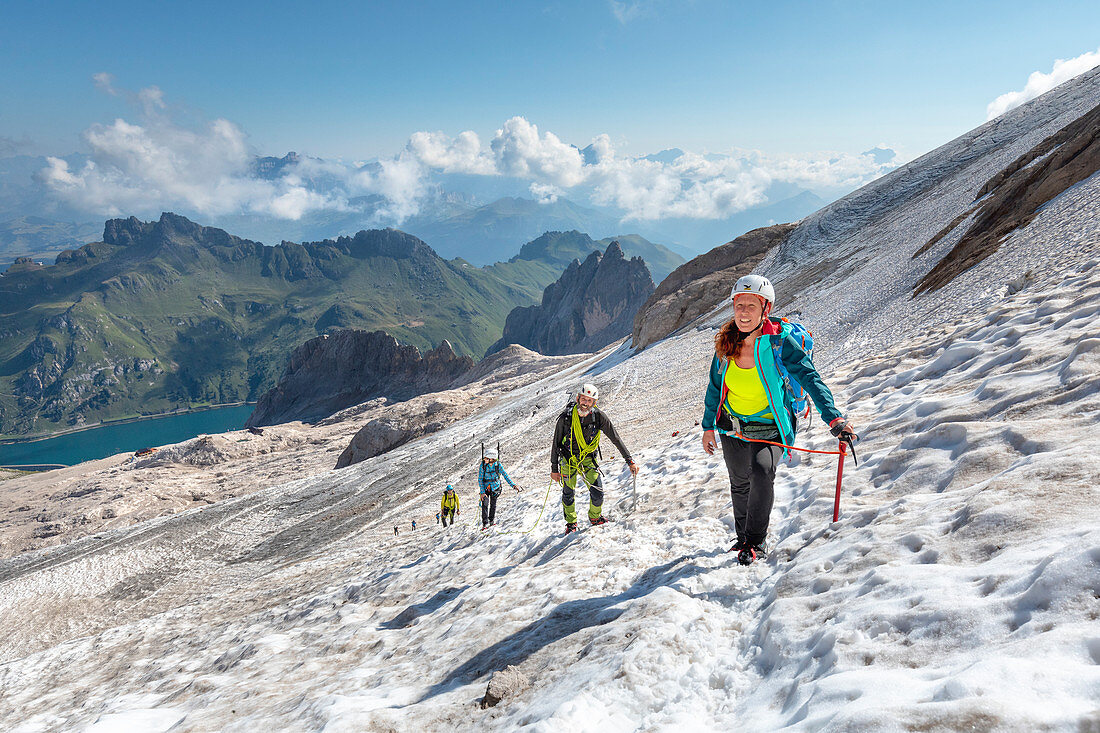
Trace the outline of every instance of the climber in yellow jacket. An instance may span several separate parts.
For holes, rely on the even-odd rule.
[[[453,526],[455,516],[460,513],[459,506],[459,500],[453,486],[448,485],[445,490],[441,502],[441,507],[442,523],[444,527],[448,527],[448,519]]]

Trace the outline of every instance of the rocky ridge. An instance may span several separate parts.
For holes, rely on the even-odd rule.
[[[729,295],[730,289],[738,277],[750,273],[770,249],[781,243],[794,228],[796,224],[781,224],[753,230],[705,253],[680,266],[665,278],[637,312],[633,324],[633,343],[636,348],[643,348],[665,337],[710,311]]]
[[[582,262],[574,259],[559,279],[546,288],[540,305],[514,308],[507,317],[502,338],[488,350],[490,354],[509,344],[519,344],[543,354],[556,355],[595,351],[629,334],[635,313],[655,287],[645,262],[639,256],[626,260],[618,241],[610,243],[604,253],[593,252]]]
[[[393,337],[382,331],[343,330],[311,339],[295,349],[278,384],[262,396],[246,425],[251,427],[275,424],[297,420],[309,422],[326,417],[340,410],[381,396],[398,401],[446,388],[475,365],[471,358],[457,356],[447,340],[423,355],[415,346],[402,345]]]
[[[973,215],[973,222],[954,246],[921,280],[914,289],[916,295],[943,287],[961,272],[972,267],[995,252],[1008,235],[1032,222],[1043,206],[1070,187],[1090,177],[1100,170],[1100,104],[1040,143],[997,174],[977,191],[974,207],[960,215],[915,253],[915,259]]]

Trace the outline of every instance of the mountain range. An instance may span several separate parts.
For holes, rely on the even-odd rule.
[[[445,260],[420,238],[395,229],[361,231],[350,237],[269,247],[167,212],[154,222],[117,218],[106,223],[101,241],[61,252],[48,267],[24,257],[0,278],[0,434],[37,434],[119,418],[203,405],[255,400],[275,385],[292,350],[313,337],[340,329],[382,330],[405,345],[428,351],[448,340],[457,354],[479,359],[500,336],[507,316],[516,307],[534,304],[570,263],[608,247],[580,232],[550,233],[525,246],[512,260],[478,268],[461,259]],[[664,272],[682,261],[673,252],[638,237],[625,237],[624,248],[630,256],[653,257]]]
[[[183,406],[253,400],[274,385],[292,349],[312,337],[337,328],[383,329],[404,343],[428,350],[448,338],[457,352],[478,357],[499,337],[505,318],[513,307],[533,303],[560,272],[558,264],[525,259],[478,269],[460,260],[446,261],[417,237],[395,230],[372,230],[333,240],[268,247],[166,212],[155,223],[123,218],[106,222],[102,241],[64,252],[48,267],[26,259],[10,267],[0,282],[0,433],[37,433],[124,416],[155,413]]]

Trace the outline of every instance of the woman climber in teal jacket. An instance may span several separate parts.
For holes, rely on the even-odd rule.
[[[731,292],[735,315],[718,331],[704,404],[702,448],[711,456],[716,449],[715,430],[720,433],[723,457],[729,473],[737,539],[730,551],[738,551],[738,562],[748,565],[763,554],[774,496],[773,485],[776,467],[788,449],[755,440],[793,445],[797,421],[780,369],[784,368],[811,398],[833,435],[852,442],[858,438],[834,403],[832,394],[797,339],[791,337],[789,323],[768,317],[776,296],[769,280],[757,274],[740,278]]]

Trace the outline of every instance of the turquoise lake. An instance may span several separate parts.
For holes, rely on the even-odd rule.
[[[241,429],[254,408],[252,404],[206,410],[94,428],[38,441],[0,446],[0,465],[64,464],[71,465],[124,452],[133,452],[146,447],[154,447],[176,443],[204,434],[212,434]]]

